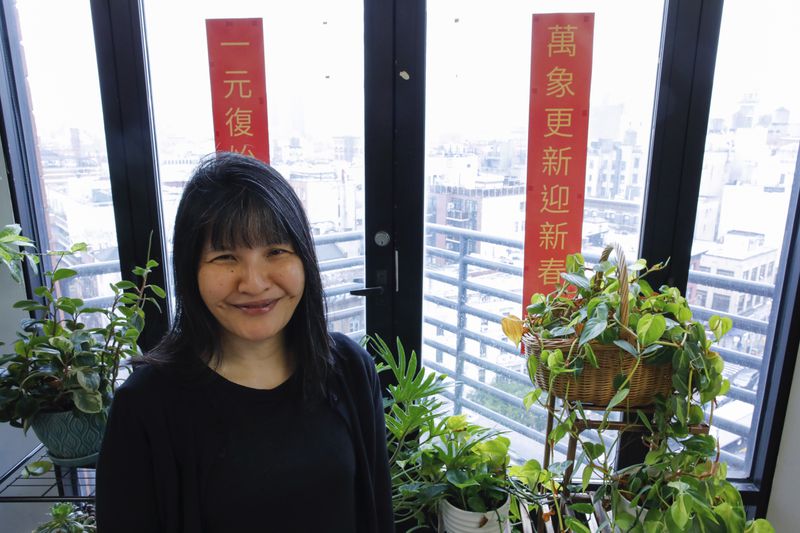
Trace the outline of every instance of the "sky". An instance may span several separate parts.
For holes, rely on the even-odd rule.
[[[450,131],[481,137],[526,132],[530,65],[530,19],[533,12],[595,12],[595,31],[592,106],[622,102],[625,106],[625,127],[650,129],[664,0],[496,0],[428,0],[427,114],[429,138]],[[253,0],[234,2],[172,0],[144,1],[155,119],[160,136],[210,136],[211,121],[204,19],[220,17],[262,17],[264,21],[270,131],[318,136],[363,134],[363,4],[358,0]],[[40,132],[74,127],[102,134],[102,120],[88,0],[17,0],[30,85]],[[711,116],[730,117],[743,93],[756,92],[767,110],[784,105],[800,115],[800,69],[793,67],[800,44],[800,3],[793,0],[765,0],[756,4],[743,0],[725,1]]]

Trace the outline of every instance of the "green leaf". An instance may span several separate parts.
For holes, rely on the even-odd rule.
[[[776,533],[773,527],[766,519],[756,519],[754,522],[748,523],[744,531],[746,533]]]
[[[149,285],[150,288],[154,294],[161,298],[165,298],[166,296],[166,292],[160,286],[154,285]]]
[[[123,290],[129,289],[133,289],[137,288],[136,284],[128,280],[123,280],[119,281],[114,284],[116,288]]]
[[[159,266],[159,263],[155,260],[151,259],[147,261],[145,268],[150,269],[151,269],[155,268]]]
[[[666,329],[666,323],[663,315],[643,314],[636,326],[637,330],[637,336],[642,346],[647,346],[658,340],[662,335]]]
[[[80,389],[72,391],[72,399],[78,409],[83,412],[88,413],[99,413],[102,409],[102,398],[99,392],[89,392],[83,389]]]
[[[83,368],[76,371],[76,375],[79,385],[85,390],[89,392],[93,392],[99,389],[101,379],[99,374],[93,370],[88,368],[84,369]]]
[[[634,356],[638,356],[637,350],[627,341],[620,339],[618,339],[613,341],[615,345],[622,349],[628,353]]]
[[[581,289],[588,290],[591,288],[589,279],[583,275],[578,273],[561,273],[561,277],[566,281],[571,284],[576,286]]]
[[[532,383],[535,383],[535,377],[539,361],[538,357],[535,354],[531,353],[527,360],[527,368],[530,379]]]
[[[44,474],[50,471],[53,467],[53,463],[49,461],[36,461],[28,464],[24,467],[23,474],[23,478],[27,478],[30,476],[39,476]]]
[[[565,524],[575,533],[591,533],[590,529],[581,521],[574,517],[565,517]]]
[[[52,276],[52,281],[56,282],[65,279],[76,276],[77,275],[77,271],[70,269],[64,268],[60,268],[55,271]]]
[[[686,508],[683,495],[679,495],[670,507],[670,513],[671,517],[675,523],[682,530],[684,529],[689,519],[689,514]]]
[[[584,355],[587,361],[595,368],[599,368],[599,366],[595,352],[590,343],[583,344]]]
[[[85,251],[88,249],[88,245],[83,242],[79,242],[74,244],[70,247],[70,253],[75,253]]]
[[[472,486],[478,486],[479,484],[477,480],[470,476],[468,472],[458,469],[460,470],[448,470],[445,476],[448,481],[457,488],[462,489]]]
[[[639,279],[637,282],[640,288],[640,290],[645,297],[649,297],[653,295],[654,291],[651,286],[647,281],[643,279]]]
[[[610,410],[611,409],[623,401],[627,396],[629,392],[630,388],[625,388],[618,390],[609,403],[606,410]]]
[[[642,410],[637,410],[637,414],[639,418],[647,429],[652,433],[653,431],[650,421],[647,417]]]
[[[589,503],[574,503],[569,505],[569,508],[577,512],[585,514],[590,514],[594,512],[594,507]]]
[[[587,321],[581,333],[579,341],[579,345],[583,345],[593,339],[601,335],[607,329],[607,319],[594,316]]]
[[[586,491],[591,481],[591,479],[594,469],[590,466],[586,466],[582,473],[582,491]]]
[[[523,403],[526,410],[530,410],[531,406],[536,403],[543,392],[543,390],[537,387],[536,389],[526,394],[523,399]]]

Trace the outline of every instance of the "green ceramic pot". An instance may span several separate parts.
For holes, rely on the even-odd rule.
[[[44,444],[53,463],[65,466],[86,466],[94,464],[97,458],[104,433],[107,417],[106,413],[90,414],[79,412],[68,411],[64,412],[40,412],[32,421],[31,426],[39,440]]]

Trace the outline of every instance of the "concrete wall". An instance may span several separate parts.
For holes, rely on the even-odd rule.
[[[13,341],[17,325],[24,314],[11,307],[14,302],[25,297],[24,287],[14,282],[5,268],[0,266],[0,341],[7,343],[0,347],[0,353],[8,353],[9,343]],[[50,505],[46,504],[0,503],[0,529],[4,533],[16,533],[31,532],[45,517]],[[4,473],[39,443],[31,431],[26,438],[22,430],[0,423],[0,474]],[[10,197],[10,192],[5,167],[0,154],[0,227],[15,222]]]
[[[798,503],[798,489],[800,485],[800,457],[797,452],[800,448],[800,384],[800,363],[795,368],[789,402],[785,419],[775,475],[767,514],[767,518],[772,524],[777,532],[785,532],[798,531],[800,522],[800,507]]]

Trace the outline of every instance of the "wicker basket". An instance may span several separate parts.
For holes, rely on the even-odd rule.
[[[581,375],[576,378],[571,375],[559,375],[550,387],[550,372],[539,359],[542,348],[549,350],[560,349],[566,355],[575,341],[575,337],[539,340],[535,335],[525,334],[522,339],[527,357],[534,356],[539,362],[534,379],[536,386],[544,390],[550,390],[555,397],[572,401],[579,401],[585,405],[604,406],[608,404],[617,392],[613,384],[615,376],[622,374],[627,376],[634,368],[636,361],[631,355],[614,345],[601,344],[594,340],[590,342],[596,356],[598,369],[588,363],[584,365]],[[640,364],[629,382],[630,390],[625,401],[626,405],[633,407],[651,406],[657,394],[668,395],[672,392],[672,364],[656,365],[648,365]],[[617,255],[620,302],[619,314],[621,323],[627,326],[629,314],[628,305],[629,287],[624,255],[619,245],[608,245],[604,250],[600,262],[608,260],[611,251],[615,249]],[[602,273],[598,272],[593,279],[594,287],[600,287]],[[625,331],[622,336],[628,341],[635,345],[635,339],[631,339]]]

